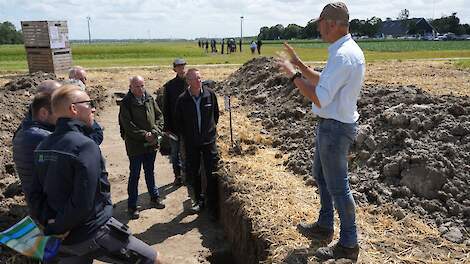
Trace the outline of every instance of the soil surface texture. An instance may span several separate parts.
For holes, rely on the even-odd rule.
[[[456,243],[469,242],[470,222],[470,134],[470,100],[469,96],[433,95],[415,86],[384,85],[368,83],[363,89],[357,106],[360,116],[357,139],[351,150],[349,159],[350,181],[356,202],[380,205],[386,203],[394,203],[396,208],[390,212],[396,219],[403,219],[409,210],[422,215],[430,223],[436,225],[444,238]],[[316,118],[311,111],[311,104],[288,79],[280,74],[273,58],[258,58],[248,62],[223,82],[217,84],[219,94],[230,94],[236,96],[242,106],[249,106],[252,111],[248,115],[251,119],[262,123],[264,128],[259,132],[273,136],[273,145],[290,156],[285,164],[290,170],[303,177],[308,185],[316,185],[311,175],[316,123]]]

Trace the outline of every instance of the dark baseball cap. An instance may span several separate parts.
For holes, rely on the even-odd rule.
[[[330,3],[325,6],[322,11],[320,15],[316,20],[316,21],[320,21],[322,19],[338,21],[349,22],[349,12],[347,7],[345,3],[341,2],[333,2],[335,3]]]
[[[174,60],[173,65],[174,67],[180,65],[186,65],[186,61],[184,59],[178,58]]]

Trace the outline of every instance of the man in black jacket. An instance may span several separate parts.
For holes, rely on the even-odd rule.
[[[207,196],[208,207],[212,214],[212,216],[216,216],[217,194],[216,178],[211,174],[217,160],[216,131],[216,127],[219,116],[219,110],[216,96],[214,92],[208,88],[202,88],[201,76],[199,70],[195,69],[189,69],[186,75],[186,79],[190,87],[182,94],[178,98],[175,110],[177,130],[183,137],[186,155],[186,175],[188,183],[188,190],[194,201],[193,210],[197,212],[201,210],[204,206],[204,200],[202,195],[200,165],[202,156],[207,185],[207,189],[205,193]]]
[[[52,111],[58,118],[55,131],[48,137],[40,143],[35,152],[34,161],[34,184],[29,201],[32,209],[31,215],[42,226],[45,235],[52,235],[64,237],[60,251],[73,257],[61,258],[59,263],[92,263],[94,259],[114,263],[160,263],[157,257],[157,253],[148,245],[132,236],[126,225],[122,224],[112,217],[112,204],[110,198],[110,186],[105,168],[104,161],[98,146],[93,140],[86,136],[93,126],[95,109],[93,102],[85,92],[75,85],[64,85],[52,94]]]
[[[176,73],[176,77],[169,81],[164,85],[163,98],[163,106],[164,126],[163,128],[164,132],[170,135],[171,154],[170,158],[172,165],[175,178],[174,184],[178,186],[182,184],[182,172],[184,169],[180,148],[182,143],[176,130],[175,125],[175,108],[178,97],[186,90],[188,86],[185,79],[186,70],[185,69],[186,62],[182,59],[176,59],[173,63],[173,69]]]

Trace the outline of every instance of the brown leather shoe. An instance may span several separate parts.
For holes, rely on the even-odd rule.
[[[301,222],[298,226],[297,228],[300,233],[306,237],[312,239],[314,239],[321,242],[325,244],[329,244],[332,240],[333,239],[334,231],[330,229],[329,229],[319,226],[317,222],[311,223],[305,223]]]
[[[357,261],[359,252],[359,247],[357,244],[354,248],[345,247],[339,244],[339,242],[334,245],[329,247],[324,247],[320,248],[315,252],[315,256],[322,260],[337,259],[348,259],[353,261]]]

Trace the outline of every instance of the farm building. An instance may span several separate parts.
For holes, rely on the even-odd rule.
[[[382,26],[379,32],[382,36],[386,36],[399,37],[415,35],[427,36],[431,35],[434,36],[438,33],[434,27],[424,18],[410,18],[412,19],[400,20],[387,20],[382,23]]]

